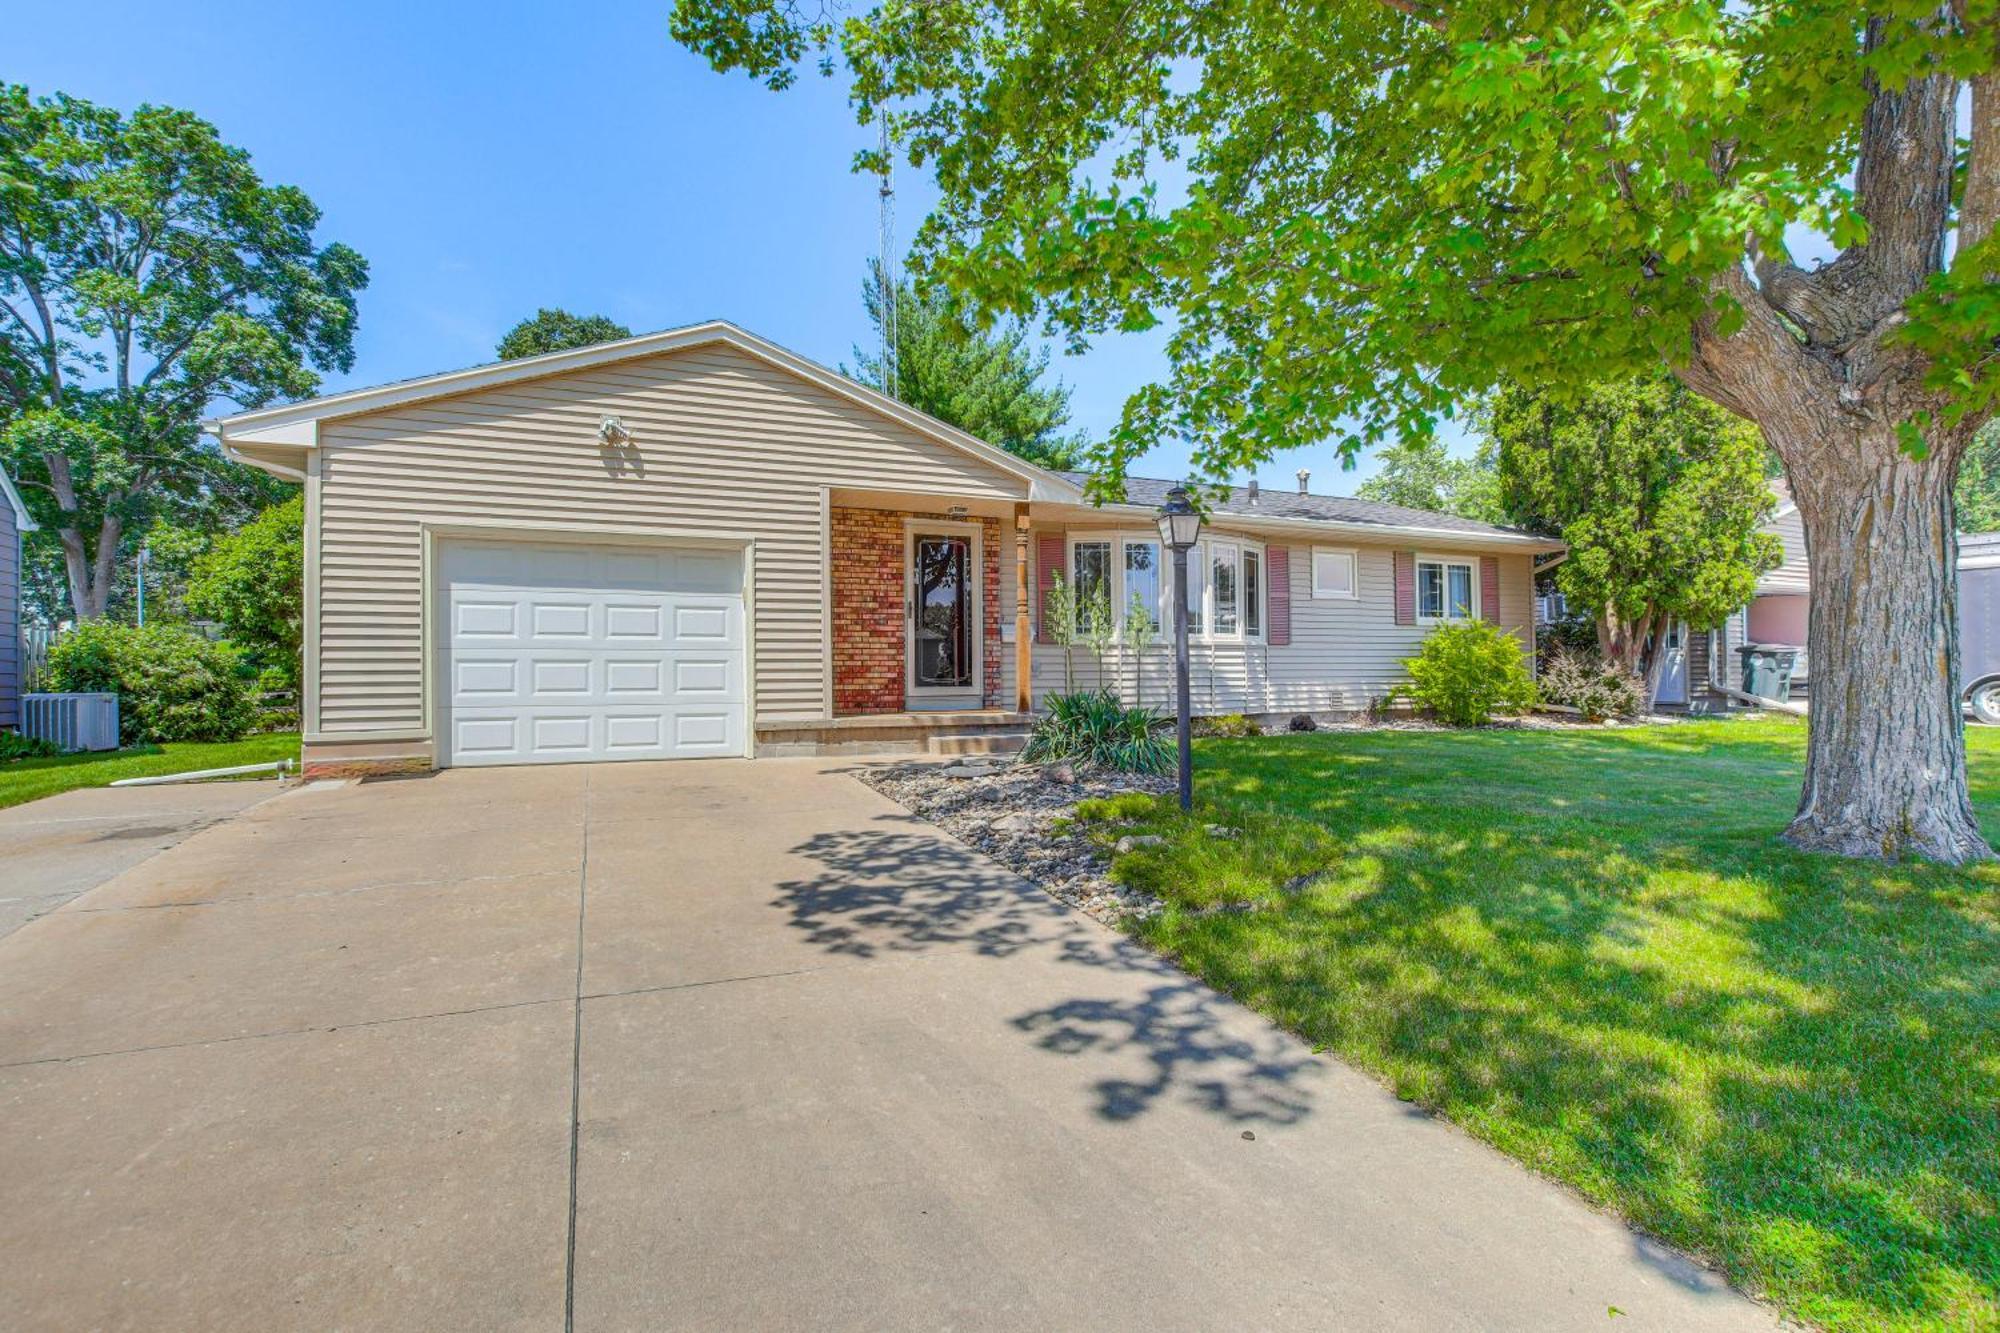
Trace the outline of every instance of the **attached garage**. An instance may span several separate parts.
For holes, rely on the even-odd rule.
[[[738,549],[686,546],[567,544],[540,541],[447,539],[436,545],[435,681],[439,684],[439,762],[447,766],[742,756],[748,753],[744,554]]]

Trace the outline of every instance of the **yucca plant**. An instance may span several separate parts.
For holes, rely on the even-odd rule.
[[[1148,708],[1126,706],[1110,691],[1090,690],[1050,695],[1045,700],[1046,712],[1036,723],[1021,758],[1027,763],[1069,761],[1083,766],[1147,773],[1166,772],[1173,766],[1173,752],[1162,732],[1166,719]]]

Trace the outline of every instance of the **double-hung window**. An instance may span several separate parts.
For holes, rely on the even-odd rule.
[[[1416,563],[1416,594],[1418,619],[1428,621],[1458,621],[1474,619],[1478,614],[1476,566],[1472,561],[1420,556]]]
[[[1262,552],[1246,547],[1242,553],[1242,577],[1244,608],[1243,615],[1244,631],[1247,638],[1258,638],[1262,636]]]
[[[1121,630],[1143,617],[1147,630],[1156,638],[1161,628],[1162,591],[1160,546],[1156,540],[1128,539],[1123,542],[1123,602],[1115,611]]]
[[[1219,637],[1235,637],[1241,633],[1240,610],[1240,586],[1238,574],[1238,548],[1232,545],[1214,542],[1210,547],[1210,559],[1213,617],[1213,635]]]
[[[1115,591],[1112,586],[1111,540],[1077,540],[1072,547],[1072,589],[1075,604],[1076,630],[1080,635],[1087,630],[1093,607],[1102,604],[1116,621]]]

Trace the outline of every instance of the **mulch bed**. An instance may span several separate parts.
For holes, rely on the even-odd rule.
[[[1077,824],[1058,831],[1053,825],[1072,816],[1078,801],[1136,791],[1162,795],[1173,790],[1173,778],[1113,772],[1077,771],[1065,764],[1030,766],[1003,760],[976,759],[947,763],[931,760],[862,768],[859,779],[1060,899],[1106,924],[1159,911],[1160,900],[1109,881],[1109,860]]]

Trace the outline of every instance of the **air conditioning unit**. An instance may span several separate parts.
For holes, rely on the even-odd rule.
[[[119,746],[119,711],[117,694],[110,692],[84,693],[32,693],[21,696],[22,735],[49,741],[65,752],[116,750]]]

